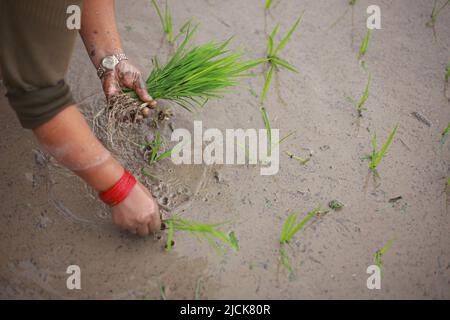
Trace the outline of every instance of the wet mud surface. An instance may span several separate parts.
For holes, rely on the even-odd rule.
[[[164,251],[164,240],[156,236],[143,239],[118,230],[111,223],[109,211],[78,178],[41,152],[31,133],[21,129],[4,96],[5,88],[1,86],[0,117],[0,290],[0,298],[117,298],[124,299],[159,298],[161,285],[165,287],[167,298],[188,299],[199,298],[258,298],[281,299],[310,298],[420,298],[429,299],[450,298],[450,239],[449,192],[445,187],[450,171],[450,143],[440,146],[440,134],[450,121],[450,104],[444,93],[443,71],[450,53],[450,10],[443,11],[436,24],[436,40],[431,29],[425,26],[431,7],[429,1],[377,1],[382,11],[382,29],[373,34],[365,60],[373,78],[366,111],[360,120],[345,96],[360,97],[367,79],[367,72],[359,64],[357,58],[358,47],[365,33],[366,7],[372,3],[363,0],[355,7],[353,26],[350,11],[334,28],[329,28],[346,10],[347,1],[281,1],[266,17],[260,1],[192,1],[172,1],[174,19],[178,26],[193,16],[203,22],[195,41],[201,43],[214,39],[225,39],[234,34],[233,47],[246,46],[254,58],[264,55],[266,41],[265,32],[281,21],[281,30],[287,30],[304,9],[305,14],[297,32],[282,54],[300,70],[299,75],[280,70],[269,92],[266,108],[273,128],[280,128],[280,136],[295,132],[280,148],[280,170],[275,176],[261,176],[258,166],[237,166],[175,165],[169,160],[147,167],[145,155],[139,145],[155,135],[151,121],[146,121],[110,150],[152,191],[166,214],[176,213],[193,220],[209,223],[229,221],[240,242],[241,250],[236,253],[231,251],[220,257],[210,248],[184,233],[175,233],[176,245],[171,256]],[[176,106],[161,103],[161,108],[170,108],[174,116],[160,125],[163,140],[168,141],[170,121],[177,127],[192,130],[193,120],[203,120],[203,128],[263,128],[258,101],[246,88],[238,88],[223,99],[212,101],[200,113],[189,113]],[[119,28],[127,55],[145,72],[151,68],[151,57],[156,54],[163,58],[172,50],[163,40],[159,22],[147,1],[117,1]],[[93,126],[93,117],[105,106],[100,84],[82,43],[78,40],[67,79],[83,113]],[[303,215],[320,205],[324,208],[336,198],[345,206],[317,217],[291,243],[292,264],[297,276],[292,280],[279,262],[278,241],[284,221],[291,210],[300,211]],[[396,123],[400,126],[387,155],[379,166],[381,178],[375,181],[368,175],[367,161],[360,159],[371,151],[371,140],[374,129],[383,144]],[[392,239],[396,239],[383,257],[384,273],[381,290],[368,290],[366,268],[373,263],[373,254]],[[66,289],[66,268],[74,263],[82,269],[82,290]],[[261,74],[248,80],[248,85],[259,95],[265,82]],[[304,165],[286,155],[285,150],[305,157],[313,150],[311,161]],[[426,122],[418,120],[414,113],[422,115]],[[143,174],[143,168],[154,177]]]

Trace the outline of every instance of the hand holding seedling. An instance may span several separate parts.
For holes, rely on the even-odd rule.
[[[123,52],[119,34],[116,27],[114,1],[90,1],[85,3],[82,20],[83,24],[80,34],[90,55],[91,61],[97,69],[105,56],[116,55]],[[129,190],[128,195],[119,203],[113,205],[112,210],[113,222],[120,227],[143,236],[160,228],[160,219],[158,206],[149,191],[138,182]],[[141,108],[142,115],[146,116],[149,112],[149,107],[153,107],[157,104],[148,93],[140,72],[135,66],[126,59],[115,64],[111,70],[106,70],[100,76],[104,93],[108,101],[122,93],[122,87],[128,88],[136,92],[139,99],[147,103],[148,107]],[[104,173],[100,175],[100,169],[88,174],[81,175],[92,185],[90,177],[96,175],[99,182],[111,180],[103,185],[93,187],[99,191],[108,190],[117,181],[124,170],[115,160],[115,166],[105,166]],[[87,128],[84,135],[94,138]],[[95,158],[96,154],[92,153],[88,157]],[[96,140],[94,144],[100,144]]]
[[[136,92],[140,100],[147,103],[150,107],[154,107],[156,103],[148,93],[140,72],[136,67],[127,60],[124,60],[119,62],[113,71],[106,73],[102,78],[102,84],[105,95],[109,100],[113,96],[123,93],[122,92],[122,86],[131,89]],[[148,115],[149,111],[147,107],[142,110],[143,115]]]
[[[160,229],[161,223],[158,206],[148,190],[138,182],[136,185],[126,198],[119,205],[112,207],[112,214],[113,222],[120,227],[140,236],[145,236]]]
[[[85,3],[82,18],[83,24],[80,33],[91,60],[97,70],[102,65],[104,57],[124,55],[119,34],[116,26],[114,1],[109,0],[107,1],[89,1]],[[125,58],[119,59],[106,70],[99,75],[101,79],[103,88],[105,95],[108,100],[122,92],[122,87],[128,88],[134,90],[139,98],[149,106],[152,107],[156,104],[148,93],[140,72],[137,68]],[[148,115],[149,109],[144,107],[141,111],[144,116]]]

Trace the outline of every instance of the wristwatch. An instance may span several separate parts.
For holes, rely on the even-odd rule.
[[[118,53],[120,54],[109,55],[104,57],[101,61],[99,66],[97,70],[97,75],[98,75],[100,79],[106,72],[114,70],[115,66],[121,61],[124,60],[128,60],[128,59],[124,53]]]

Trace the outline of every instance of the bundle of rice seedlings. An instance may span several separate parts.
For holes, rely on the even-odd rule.
[[[199,223],[178,217],[179,216],[174,216],[162,221],[168,226],[168,236],[166,246],[167,253],[170,253],[173,245],[174,244],[173,239],[174,230],[185,231],[189,232],[191,235],[199,241],[202,239],[206,240],[209,245],[220,255],[223,253],[223,247],[218,243],[221,242],[227,245],[235,251],[239,251],[239,244],[234,232],[232,231],[227,234],[217,229],[217,227],[221,226],[226,223],[206,224]]]
[[[262,59],[242,61],[244,54],[242,49],[233,52],[227,49],[231,39],[221,42],[211,42],[188,49],[192,37],[199,25],[195,25],[192,29],[190,25],[186,31],[185,39],[163,67],[155,57],[153,60],[154,68],[146,81],[147,90],[154,99],[162,99],[174,102],[189,111],[205,105],[210,98],[221,98],[226,89],[240,84],[238,78],[252,75],[246,71],[268,60]],[[132,97],[136,98],[136,94],[125,89]]]
[[[154,99],[168,100],[179,105],[188,111],[192,111],[198,107],[203,108],[210,98],[221,98],[227,89],[240,85],[240,78],[254,75],[247,71],[269,60],[267,58],[243,61],[244,52],[241,48],[233,52],[227,48],[232,38],[225,41],[217,42],[212,41],[202,45],[191,47],[190,43],[193,35],[197,31],[198,25],[192,26],[190,21],[184,29],[185,38],[165,65],[161,65],[156,57],[152,60],[154,67],[146,81],[146,86],[149,93]],[[105,110],[95,116],[94,125],[103,128],[112,144],[113,138],[124,136],[123,132],[135,123],[140,121],[145,117],[143,113],[147,104],[140,102],[135,92],[127,88],[123,88],[123,93],[110,99]],[[106,112],[106,123],[101,125],[98,118]]]

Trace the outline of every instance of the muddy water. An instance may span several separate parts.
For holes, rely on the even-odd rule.
[[[273,128],[279,128],[281,136],[295,132],[280,148],[280,172],[273,176],[261,177],[257,166],[175,166],[168,160],[147,169],[159,179],[144,177],[140,171],[144,163],[140,149],[129,144],[124,161],[167,209],[194,220],[212,223],[227,220],[240,240],[241,250],[219,257],[212,249],[183,233],[175,234],[176,245],[172,255],[165,254],[163,241],[154,237],[142,239],[117,230],[110,222],[109,211],[79,179],[41,155],[30,133],[21,130],[3,95],[1,99],[0,174],[1,183],[0,202],[0,296],[8,298],[158,298],[160,287],[165,286],[168,298],[194,298],[197,287],[201,298],[450,298],[450,222],[445,182],[449,175],[450,145],[439,146],[440,133],[450,120],[449,103],[443,92],[443,71],[450,50],[450,10],[444,10],[436,25],[437,40],[424,25],[431,10],[429,1],[378,1],[382,11],[382,30],[374,32],[365,62],[373,77],[365,116],[359,122],[345,96],[360,97],[368,74],[357,62],[357,50],[365,31],[366,7],[373,2],[362,1],[355,7],[353,27],[350,11],[333,29],[328,28],[346,9],[347,1],[281,1],[266,18],[259,1],[172,1],[176,25],[196,15],[203,23],[195,40],[199,43],[212,39],[224,39],[235,33],[233,47],[246,46],[253,58],[263,55],[266,41],[263,30],[271,30],[279,19],[282,23],[280,32],[285,33],[302,10],[306,10],[298,31],[283,51],[283,57],[297,66],[301,73],[297,75],[284,71],[279,72],[269,93],[266,107]],[[117,1],[119,25],[127,55],[143,70],[150,70],[150,55],[166,56],[171,50],[162,39],[156,14],[149,9],[148,2],[140,1]],[[220,101],[211,101],[202,113],[190,114],[173,105],[175,127],[191,128],[194,120],[203,120],[203,128],[263,128],[258,101],[246,88],[239,88]],[[89,120],[104,104],[99,81],[79,40],[68,78],[81,109]],[[305,213],[336,198],[346,205],[341,211],[330,211],[316,219],[296,237],[289,251],[296,276],[292,281],[279,263],[278,239],[283,222],[291,209]],[[384,143],[396,123],[400,126],[387,156],[380,164],[381,179],[374,182],[368,175],[367,163],[360,158],[369,153],[372,134],[376,130],[380,143]],[[391,248],[383,257],[384,273],[381,290],[371,291],[366,288],[366,267],[373,263],[373,254],[391,239],[395,239]],[[80,265],[82,272],[82,290],[69,292],[66,287],[66,267],[72,264]],[[306,157],[312,149],[312,158],[306,167],[285,155],[285,150]],[[260,74],[248,80],[248,85],[259,94],[264,83]],[[417,111],[430,121],[430,127],[410,115]],[[151,128],[142,125],[143,139],[151,137]],[[401,196],[396,202],[388,201]]]

